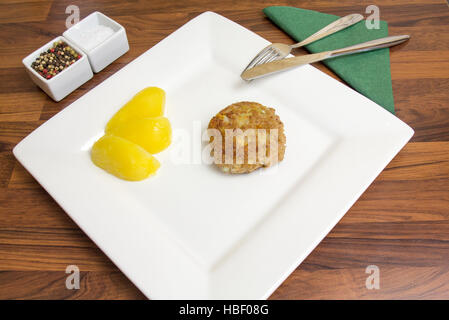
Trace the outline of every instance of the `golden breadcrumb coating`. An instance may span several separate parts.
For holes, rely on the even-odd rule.
[[[283,160],[285,151],[286,138],[284,132],[284,128],[283,124],[273,108],[269,108],[255,102],[247,102],[245,101],[232,104],[221,111],[210,120],[208,129],[215,129],[219,131],[221,135],[221,152],[219,152],[219,141],[215,142],[218,145],[212,151],[211,155],[215,157],[215,163],[224,173],[249,173],[261,167],[268,167]],[[228,151],[228,157],[226,157],[226,147],[233,152]],[[211,137],[211,144],[214,140],[213,134]],[[226,139],[226,132],[230,138]],[[270,147],[272,147],[272,151],[270,154]]]

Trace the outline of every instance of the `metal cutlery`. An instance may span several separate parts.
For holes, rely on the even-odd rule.
[[[260,51],[244,70],[244,71],[257,65],[273,61],[282,59],[289,55],[292,49],[301,47],[323,38],[327,36],[337,32],[350,26],[364,19],[361,14],[350,14],[335,21],[310,36],[304,40],[296,44],[291,45],[279,43],[275,43],[271,44]]]
[[[241,75],[242,79],[246,80],[250,80],[302,65],[340,56],[390,47],[406,41],[411,37],[408,35],[400,35],[398,36],[391,36],[370,41],[339,49],[317,53],[293,57],[261,64],[244,71]]]

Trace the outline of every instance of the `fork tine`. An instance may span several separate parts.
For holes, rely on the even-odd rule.
[[[271,50],[268,50],[267,54],[257,62],[257,63],[253,66],[262,64],[266,62],[268,61],[266,60],[268,60],[273,56],[277,54],[276,50],[275,50],[272,48],[269,49]]]
[[[272,49],[268,48],[267,49],[257,55],[251,62],[248,67],[250,68],[260,63],[260,61],[266,57],[270,52],[270,50]]]
[[[261,59],[262,59],[267,55],[270,50],[272,50],[271,46],[268,46],[266,47],[258,53],[248,65],[245,69],[245,70],[250,68],[259,63]]]
[[[267,60],[263,63],[267,63],[275,60],[279,60],[280,56],[280,54],[276,53],[278,54],[273,55]]]

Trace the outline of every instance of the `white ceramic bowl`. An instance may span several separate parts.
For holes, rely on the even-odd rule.
[[[67,39],[61,36],[59,36],[46,44],[23,59],[22,62],[33,82],[37,85],[54,100],[58,102],[80,86],[92,78],[93,74],[86,54],[77,46]],[[46,79],[43,77],[31,67],[32,62],[43,52],[51,48],[54,42],[60,40],[65,42],[69,45],[82,56],[80,59],[55,76],[50,79]]]
[[[99,12],[94,12],[64,32],[62,35],[71,41],[81,48],[87,55],[92,68],[95,73],[99,72],[111,63],[129,50],[129,46],[126,34],[125,28],[107,16]],[[88,35],[92,35],[92,31],[100,25],[108,27],[112,29],[113,33],[105,39],[94,45],[91,43],[87,43],[86,38]]]

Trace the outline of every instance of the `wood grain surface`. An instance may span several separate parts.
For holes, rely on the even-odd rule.
[[[42,0],[1,0],[0,8],[0,299],[145,299],[142,294],[89,239],[14,158],[11,150],[18,142],[41,124],[201,12],[211,10],[235,21],[273,42],[294,42],[268,20],[260,10],[269,5],[289,5],[339,15],[365,12],[366,6],[373,3],[380,7],[381,19],[388,21],[390,34],[412,34],[412,39],[406,44],[391,50],[391,66],[397,116],[417,131],[410,143],[402,150],[323,241],[272,295],[273,299],[449,299],[449,9],[445,0],[391,0],[361,1],[349,0],[259,1],[155,0],[151,1],[77,0],[52,1]],[[21,64],[22,58],[65,30],[66,7],[71,4],[79,5],[82,18],[96,10],[103,12],[126,27],[131,50],[61,102],[55,103],[31,82]],[[81,269],[81,289],[68,291],[65,286],[65,267],[74,264]],[[380,290],[368,290],[365,286],[367,265],[377,265],[380,270]],[[318,63],[316,67],[335,77],[330,71]]]

